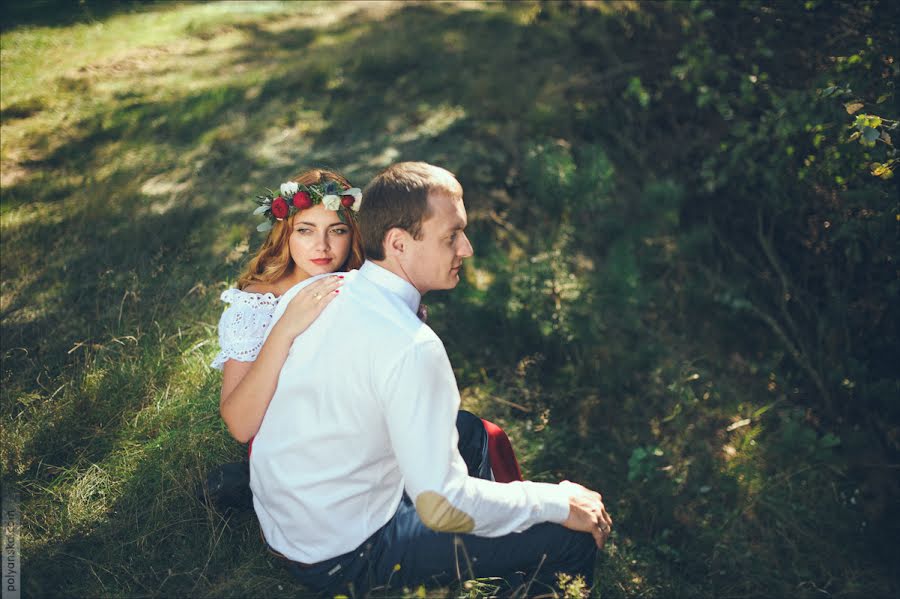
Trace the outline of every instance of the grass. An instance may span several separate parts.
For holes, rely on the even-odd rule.
[[[672,215],[666,204],[679,190],[641,180],[654,158],[646,154],[628,170],[629,150],[603,133],[626,107],[621,95],[632,73],[654,70],[623,33],[641,23],[638,3],[602,3],[590,22],[608,32],[601,48],[580,48],[578,39],[542,22],[539,5],[239,2],[61,7],[54,18],[23,9],[2,33],[2,201],[2,460],[3,483],[18,493],[24,510],[21,546],[27,596],[294,596],[303,591],[262,545],[252,516],[222,516],[194,501],[194,488],[211,466],[242,457],[244,449],[229,438],[217,414],[219,373],[207,367],[214,354],[220,292],[230,286],[258,240],[246,198],[305,165],[328,163],[360,183],[396,159],[425,159],[457,171],[465,188],[476,254],[458,291],[429,298],[431,320],[452,355],[465,405],[506,425],[529,476],[540,480],[575,479],[602,490],[616,522],[614,538],[598,565],[598,596],[881,596],[898,590],[896,574],[885,566],[890,528],[872,531],[891,497],[890,472],[874,469],[865,481],[848,475],[845,456],[854,440],[823,437],[793,401],[793,382],[782,375],[777,361],[718,333],[677,289],[680,274],[667,266]],[[598,220],[593,228],[566,216],[567,206],[531,202],[532,192],[550,203],[559,185],[589,190],[597,210],[641,210],[638,196],[659,219]],[[604,75],[609,94],[595,101],[612,109],[602,115],[566,100],[586,67]],[[478,595],[490,582],[439,593]]]

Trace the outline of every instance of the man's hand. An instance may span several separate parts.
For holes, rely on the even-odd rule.
[[[564,481],[559,484],[570,492],[569,504],[570,508],[569,517],[561,524],[572,530],[591,533],[594,537],[598,548],[602,549],[611,531],[612,520],[606,510],[600,494],[584,487],[579,484],[568,481]]]

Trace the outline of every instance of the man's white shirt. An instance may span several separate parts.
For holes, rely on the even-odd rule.
[[[405,489],[425,522],[443,530],[495,537],[519,531],[544,521],[561,523],[569,516],[568,492],[554,484],[528,482],[498,483],[470,477],[457,448],[458,436],[455,425],[460,399],[453,371],[440,338],[416,316],[421,296],[410,283],[370,261],[346,275],[338,296],[291,346],[273,396],[253,444],[250,466],[255,510],[268,545],[290,559],[304,563],[316,563],[354,550],[394,516]],[[271,323],[278,321],[294,295],[318,277],[303,281],[282,296]]]

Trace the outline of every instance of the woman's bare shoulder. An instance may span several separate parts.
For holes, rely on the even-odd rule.
[[[254,283],[240,290],[244,292],[264,295],[265,294],[270,294],[276,296],[276,297],[280,295],[280,290],[277,285],[265,283]]]

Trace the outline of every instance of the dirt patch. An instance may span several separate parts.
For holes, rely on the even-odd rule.
[[[173,54],[173,43],[165,46],[157,46],[141,48],[115,61],[88,65],[78,68],[78,73],[87,75],[146,71],[158,67],[160,59]]]

